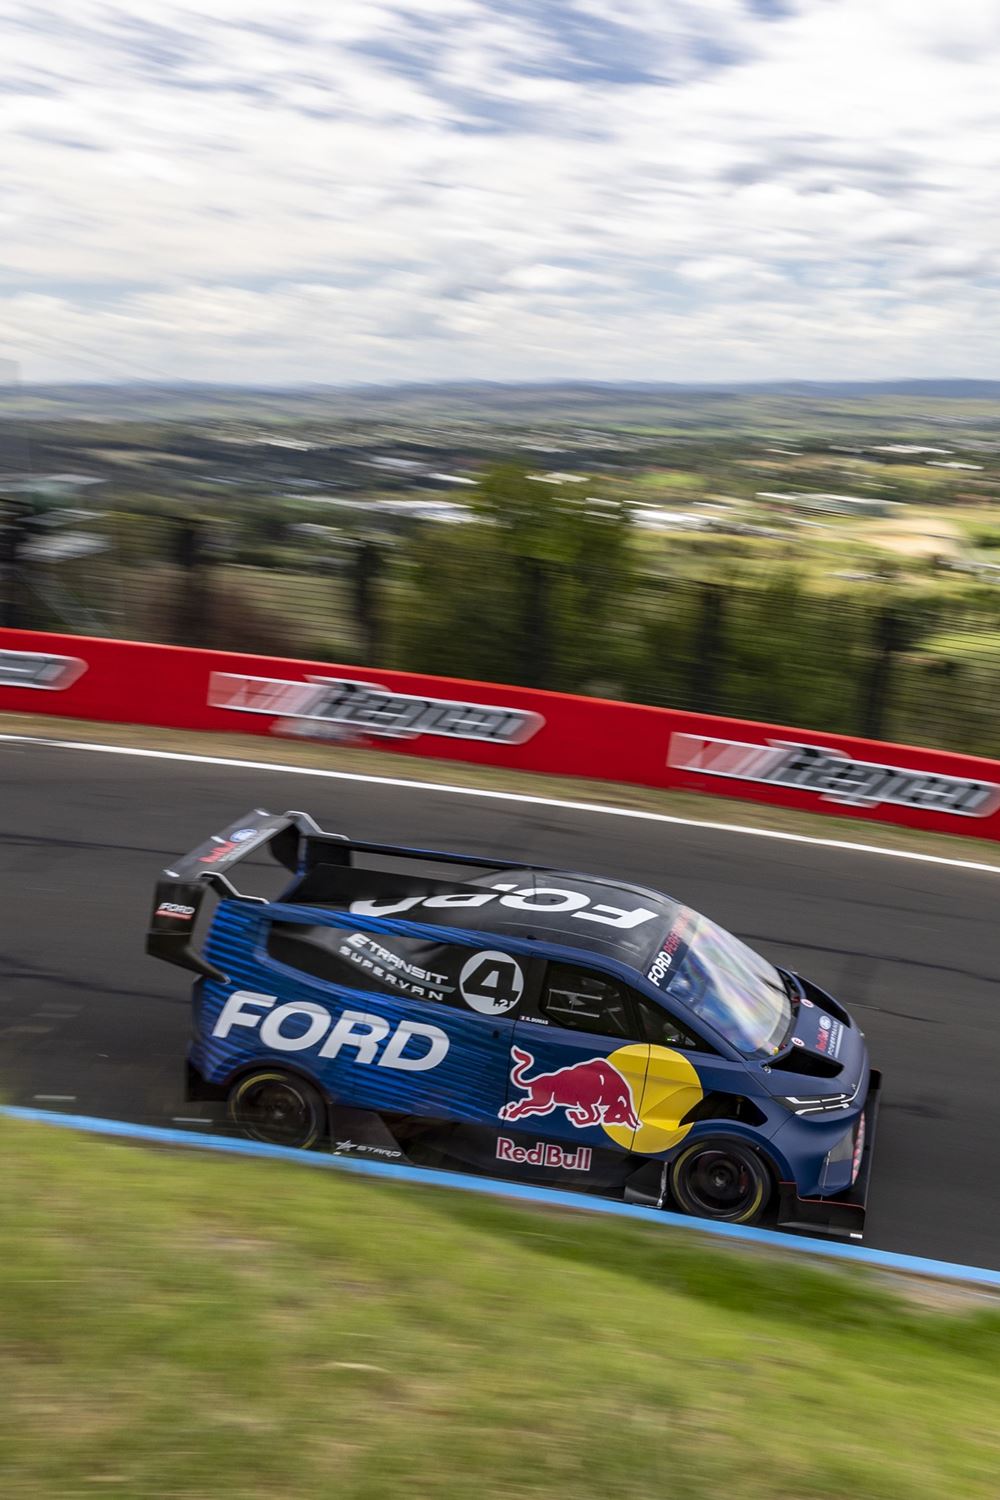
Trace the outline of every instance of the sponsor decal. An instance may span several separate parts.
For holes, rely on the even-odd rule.
[[[529,1148],[516,1145],[511,1139],[501,1136],[497,1138],[496,1155],[497,1160],[520,1164],[567,1170],[590,1171],[592,1157],[592,1148],[582,1146],[571,1152],[554,1143],[540,1142]]]
[[[343,1052],[353,1062],[412,1072],[428,1071],[440,1065],[449,1051],[449,1038],[441,1028],[404,1019],[394,1026],[377,1014],[345,1009],[336,1018],[326,1007],[311,1001],[279,1002],[275,996],[240,989],[228,997],[213,1028],[212,1037],[227,1039],[235,1027],[255,1031],[265,1049],[292,1052],[315,1051],[318,1058],[325,1060],[337,1058]]]
[[[239,712],[255,713],[305,724],[314,722],[371,736],[410,739],[424,734],[505,744],[521,744],[535,735],[545,722],[539,713],[515,708],[396,692],[377,683],[346,678],[312,676],[300,681],[215,672],[210,675],[208,706]]]
[[[408,961],[366,934],[353,933],[339,945],[339,954],[383,983],[420,998],[443,1001],[454,992],[455,987],[446,976]]]
[[[465,963],[459,976],[459,987],[466,1003],[474,1010],[484,1015],[500,1015],[514,1008],[523,994],[525,982],[523,970],[515,960],[505,953],[490,950],[473,954]]]
[[[235,853],[239,846],[231,840],[222,840],[207,854],[200,857],[199,863],[210,864],[218,863]]]
[[[647,978],[656,985],[664,988],[668,987],[674,971],[684,961],[690,937],[691,920],[687,913],[683,913],[677,924],[669,933],[647,974]]]
[[[803,1047],[806,1045],[802,1039],[797,1037],[792,1037],[792,1045],[799,1047]]]
[[[640,1124],[628,1081],[608,1059],[603,1057],[590,1058],[550,1072],[527,1077],[527,1072],[536,1065],[533,1055],[514,1045],[511,1054],[515,1061],[510,1074],[511,1084],[527,1093],[525,1098],[505,1104],[500,1113],[500,1119],[515,1121],[525,1117],[549,1115],[558,1109],[564,1111],[569,1122],[578,1128],[607,1123],[637,1129]]]
[[[607,1056],[590,1057],[549,1072],[537,1071],[534,1054],[513,1045],[510,1083],[525,1096],[508,1100],[498,1114],[506,1122],[564,1112],[566,1121],[577,1130],[599,1126],[615,1144],[627,1150],[653,1155],[675,1146],[692,1128],[686,1117],[704,1095],[700,1079],[690,1059],[674,1049],[644,1044],[626,1044]]]
[[[402,1157],[401,1151],[379,1146],[356,1143],[348,1139],[335,1142],[333,1149],[334,1154],[360,1154],[371,1155],[386,1159],[398,1159]]]
[[[195,915],[195,906],[187,905],[171,902],[162,902],[157,908],[154,915],[158,918],[169,918],[181,920],[189,920]]]
[[[815,1003],[806,997],[802,997],[800,1003],[802,1007],[807,1008],[813,1008]]]
[[[348,727],[317,720],[283,718],[274,721],[269,727],[269,733],[277,736],[318,742],[325,744],[359,745],[364,743],[363,737]]]
[[[73,685],[87,670],[87,665],[83,660],[68,656],[0,649],[0,687],[20,687],[53,691],[63,691]]]
[[[656,957],[646,977],[655,984],[660,985],[668,975],[673,961],[673,955],[665,946]]]
[[[268,837],[273,830],[269,828],[263,830],[252,828],[243,828],[237,830],[225,839],[219,838],[214,847],[208,854],[200,857],[199,863],[208,864],[220,863],[238,851],[247,852],[242,848],[253,840]]]
[[[842,1022],[832,1022],[829,1017],[823,1016],[820,1021],[820,1028],[816,1041],[816,1050],[835,1059],[838,1057],[842,1041],[843,1029]]]
[[[353,914],[367,916],[389,916],[418,908],[447,911],[452,908],[481,908],[496,902],[506,908],[529,912],[566,913],[578,920],[626,930],[631,930],[657,917],[657,913],[642,907],[631,910],[593,902],[582,893],[551,887],[518,887],[502,882],[481,891],[465,891],[428,896],[415,896],[386,900],[359,899],[351,902],[348,909]]]
[[[1000,785],[985,781],[910,769],[882,763],[854,759],[839,749],[774,739],[764,745],[698,735],[676,733],[671,736],[667,760],[671,767],[716,777],[770,784],[818,793],[821,799],[848,806],[873,808],[885,804],[969,817],[987,817],[1000,808]]]

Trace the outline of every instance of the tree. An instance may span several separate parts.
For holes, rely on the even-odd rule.
[[[631,586],[630,525],[625,505],[591,496],[590,483],[558,485],[534,480],[519,466],[507,465],[486,474],[471,505],[475,519],[463,525],[424,525],[403,553],[405,585],[397,614],[395,659],[403,665],[451,674],[571,690],[612,688],[619,675],[621,605]]]

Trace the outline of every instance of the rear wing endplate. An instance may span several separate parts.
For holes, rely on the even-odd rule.
[[[259,809],[239,819],[164,870],[157,884],[146,941],[146,953],[207,978],[225,981],[226,975],[194,949],[192,942],[194,928],[206,891],[211,889],[228,898],[262,903],[265,899],[240,892],[230,879],[234,865],[251,854],[267,850],[277,862],[293,873],[300,871],[305,840],[347,842],[342,835],[324,833],[307,813],[292,811],[275,815]]]

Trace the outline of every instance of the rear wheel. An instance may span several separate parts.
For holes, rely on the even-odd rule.
[[[670,1186],[675,1202],[688,1214],[713,1220],[746,1224],[754,1223],[759,1219],[771,1197],[773,1182],[767,1166],[753,1150],[739,1141],[721,1138],[694,1142],[680,1153],[670,1167]]]
[[[309,1084],[290,1074],[269,1070],[250,1073],[233,1085],[228,1097],[228,1110],[233,1123],[249,1137],[262,1142],[293,1148],[307,1149],[316,1144],[326,1128],[326,1110],[321,1094]]]

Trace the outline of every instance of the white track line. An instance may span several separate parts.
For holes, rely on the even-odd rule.
[[[714,831],[942,866],[999,876],[1000,865],[842,840],[724,822],[716,822],[606,804],[424,781],[236,758],[86,742],[66,741],[45,737],[0,733],[0,741],[151,759],[372,784],[526,804]]]

